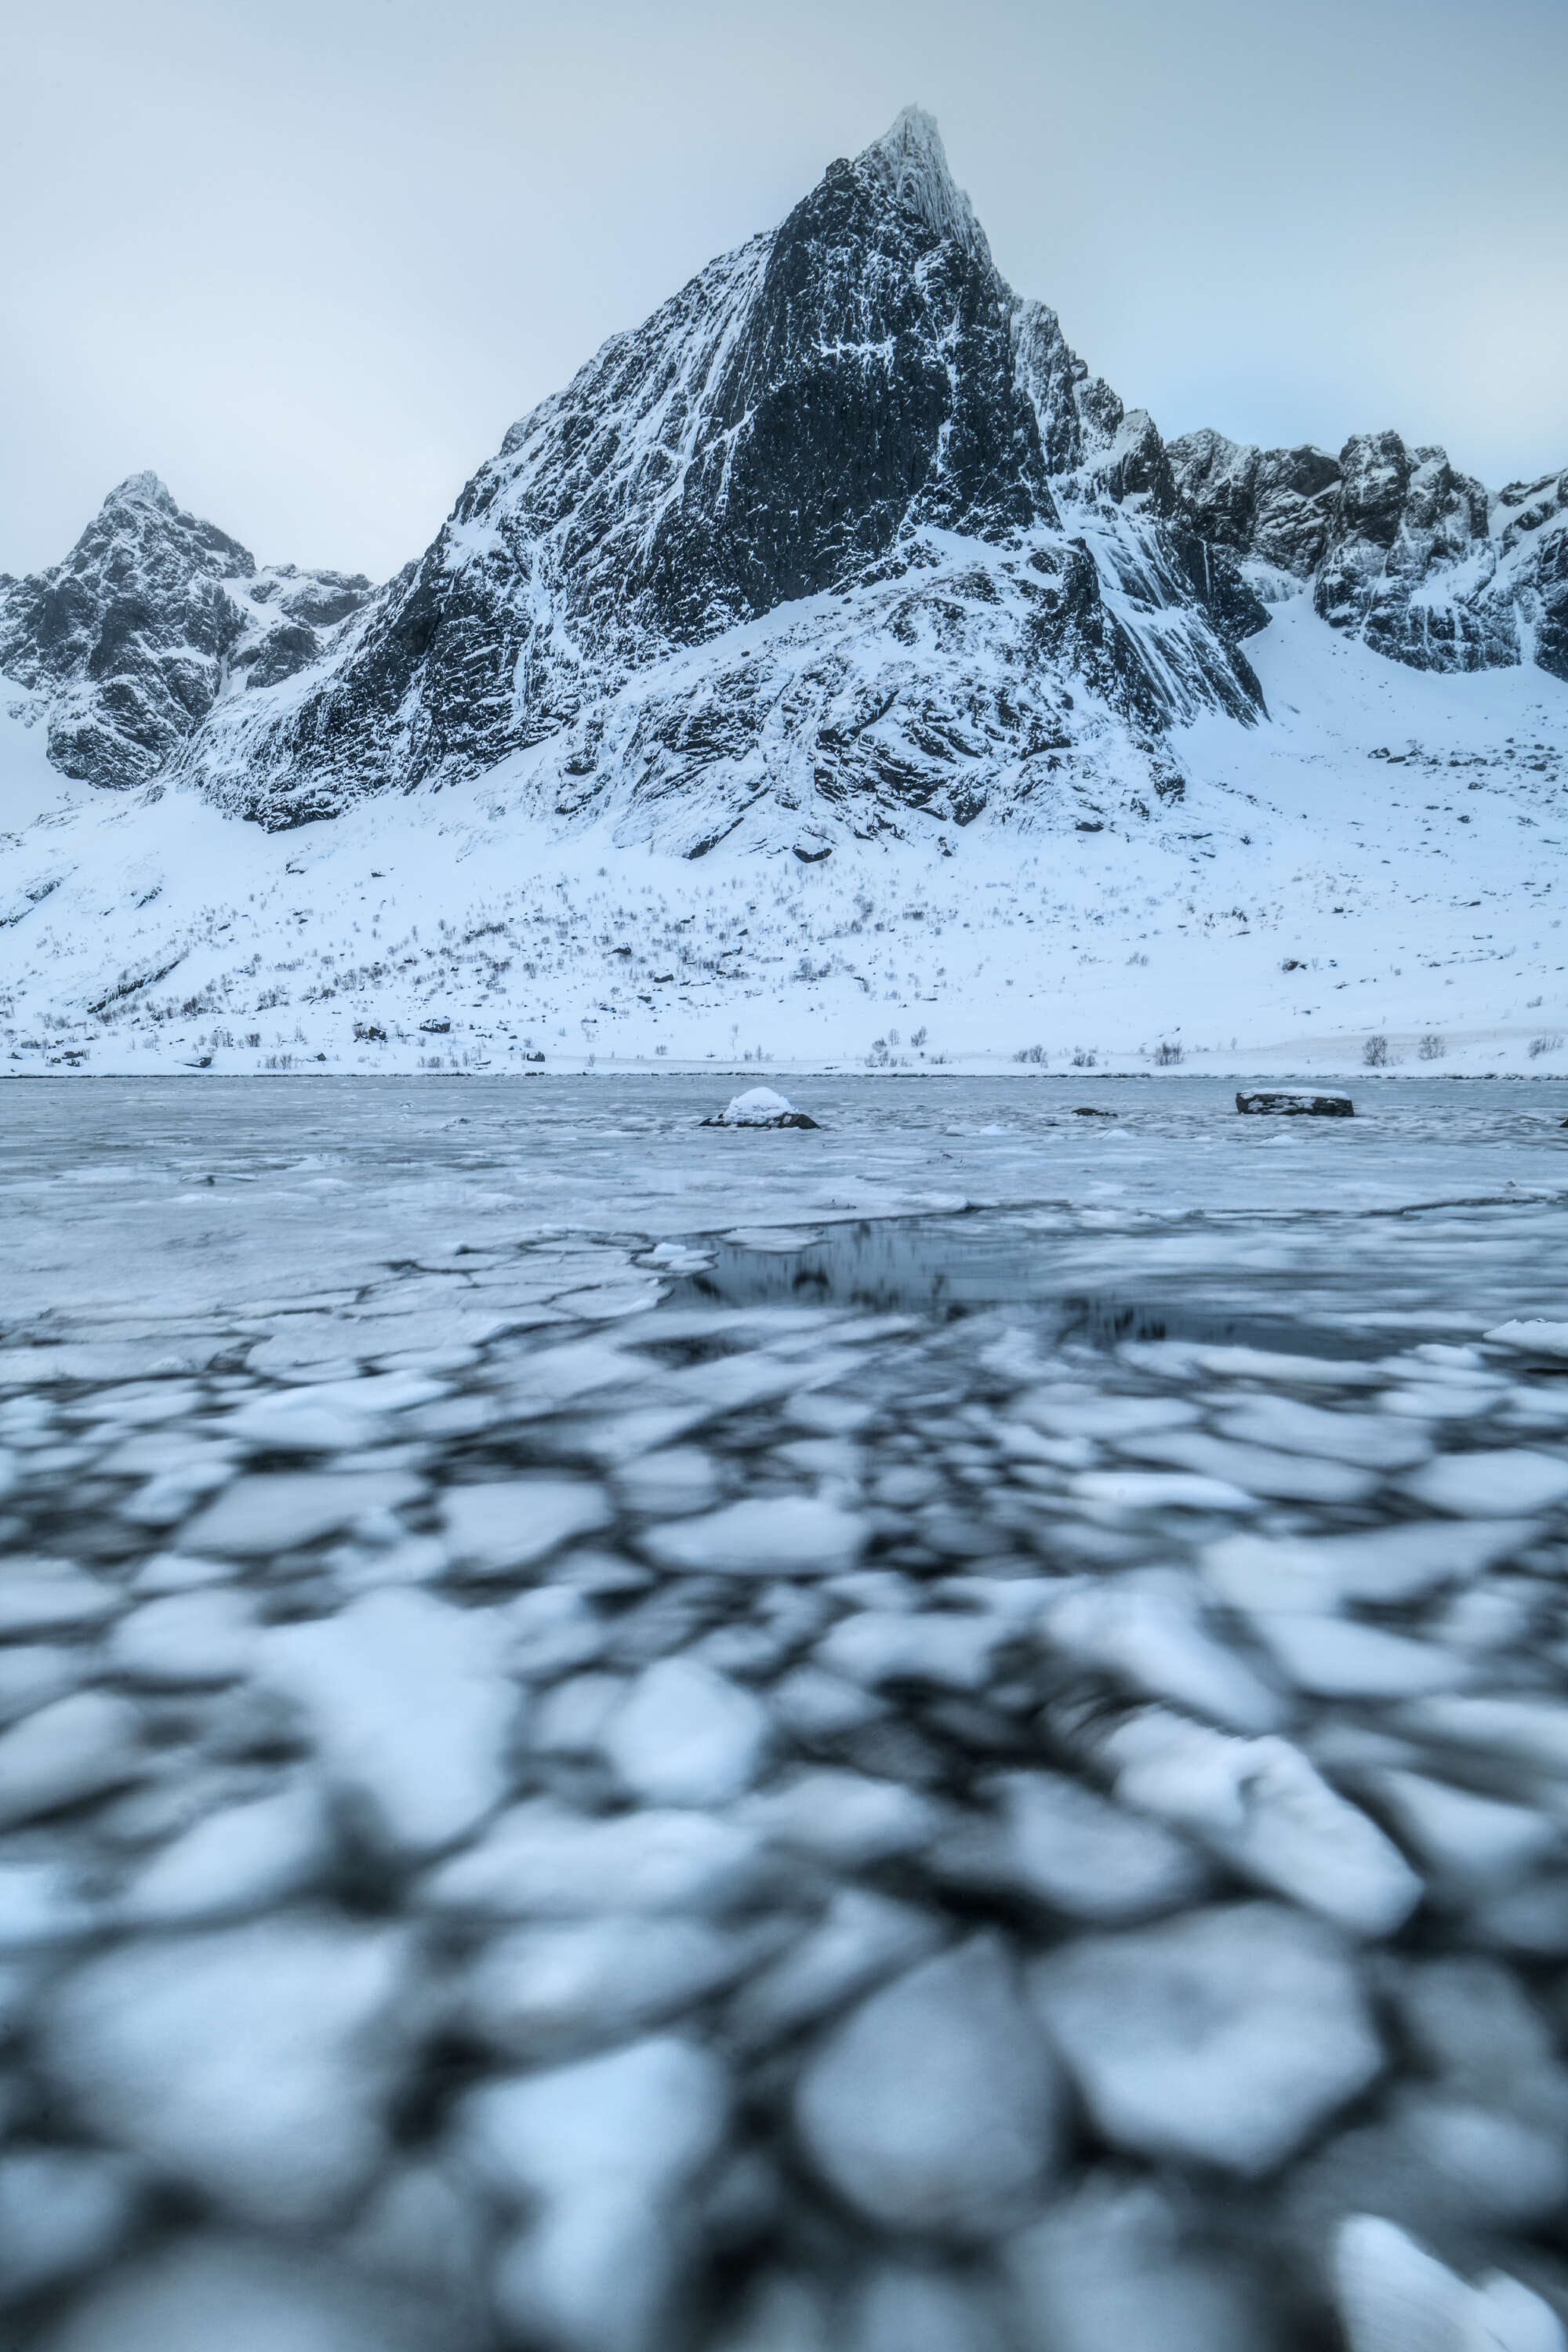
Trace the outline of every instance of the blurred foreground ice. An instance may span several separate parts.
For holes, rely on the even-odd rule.
[[[1561,2352],[1568,2305],[1568,1367],[1564,1142],[1542,1088],[1413,1089],[1309,1136],[1226,1118],[1222,1089],[1100,1089],[1115,1121],[1075,1122],[1078,1088],[820,1089],[821,1132],[699,1133],[692,1089],[427,1087],[10,1089],[0,1393],[0,2304],[32,2352]]]

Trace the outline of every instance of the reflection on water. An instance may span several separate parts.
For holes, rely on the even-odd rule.
[[[1258,1301],[1251,1308],[1203,1298],[1205,1288],[1230,1288],[1228,1275],[1217,1286],[1196,1275],[1167,1296],[1076,1289],[1058,1234],[1041,1230],[1026,1216],[981,1211],[952,1216],[848,1221],[794,1244],[786,1234],[691,1241],[711,1262],[678,1278],[667,1302],[674,1307],[791,1306],[918,1315],[942,1320],[1003,1305],[1026,1308],[1042,1340],[1078,1340],[1108,1349],[1128,1340],[1190,1339],[1335,1358],[1381,1353],[1387,1341],[1376,1328],[1346,1317],[1338,1284],[1325,1280],[1317,1297],[1304,1295],[1299,1275],[1258,1280]],[[1342,1315],[1339,1323],[1311,1320],[1313,1305]],[[1448,1328],[1442,1315],[1433,1315],[1433,1333]]]

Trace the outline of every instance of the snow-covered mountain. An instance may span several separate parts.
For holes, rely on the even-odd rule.
[[[0,1033],[15,1063],[105,1054],[469,1066],[525,1053],[714,1055],[756,1026],[776,1059],[893,1057],[884,1003],[954,1056],[1081,1044],[1125,1056],[1184,1028],[1321,1066],[1328,1019],[1508,1037],[1504,1057],[1568,1024],[1548,901],[1528,940],[1486,924],[1554,885],[1568,719],[1568,476],[1489,496],[1436,451],[1363,436],[1340,453],[1244,449],[1208,431],[1169,443],[1073,354],[1054,312],[1006,287],[928,118],[911,110],[858,159],[836,163],[781,226],[717,261],[508,433],[424,556],[386,584],[255,562],[146,475],[120,487],[62,566],[0,587]],[[1423,971],[1464,996],[1428,1002]]]
[[[163,484],[151,472],[132,477],[111,491],[66,560],[44,573],[19,580],[0,575],[0,676],[31,690],[46,715],[49,760],[66,776],[119,788],[146,782],[182,748],[226,691],[265,688],[319,659],[339,625],[365,603],[372,583],[361,576],[285,566],[258,569],[250,552],[216,527],[180,509]]]

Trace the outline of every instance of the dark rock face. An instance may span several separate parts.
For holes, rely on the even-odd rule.
[[[1328,545],[1342,469],[1339,461],[1315,447],[1268,451],[1238,445],[1209,429],[1171,442],[1166,446],[1181,510],[1205,542],[1302,578],[1315,572]]]
[[[347,617],[371,593],[368,581],[333,573],[259,572],[249,551],[212,525],[181,510],[154,474],[132,477],[112,492],[65,562],[41,575],[0,583],[0,671],[47,700],[49,758],[67,775],[110,786],[135,786],[157,772],[206,716],[233,673],[268,684],[319,656],[321,645],[309,623]]]
[[[1456,471],[1441,447],[1409,448],[1395,432],[1352,436],[1336,458],[1316,448],[1262,451],[1206,430],[1168,444],[1179,511],[1206,544],[1221,546],[1247,563],[1254,580],[1277,593],[1310,581],[1316,611],[1332,626],[1359,635],[1374,650],[1415,667],[1448,671],[1512,666],[1530,658],[1559,677],[1568,671],[1568,475],[1510,486],[1493,499],[1479,482]]]

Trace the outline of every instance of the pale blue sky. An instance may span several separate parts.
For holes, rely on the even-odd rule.
[[[69,11],[13,8],[0,52],[0,570],[24,571],[59,557],[115,479],[146,466],[261,557],[389,572],[423,548],[463,481],[519,414],[565,379],[609,331],[636,322],[710,256],[781,217],[835,155],[858,151],[910,101],[932,110],[1010,282],[1053,303],[1084,357],[1171,434],[1210,422],[1240,437],[1339,444],[1350,431],[1392,424],[1493,482],[1568,463],[1568,8],[1563,0],[811,0],[741,11],[700,0],[538,7],[529,0],[272,0],[263,8],[188,0],[79,0]]]

